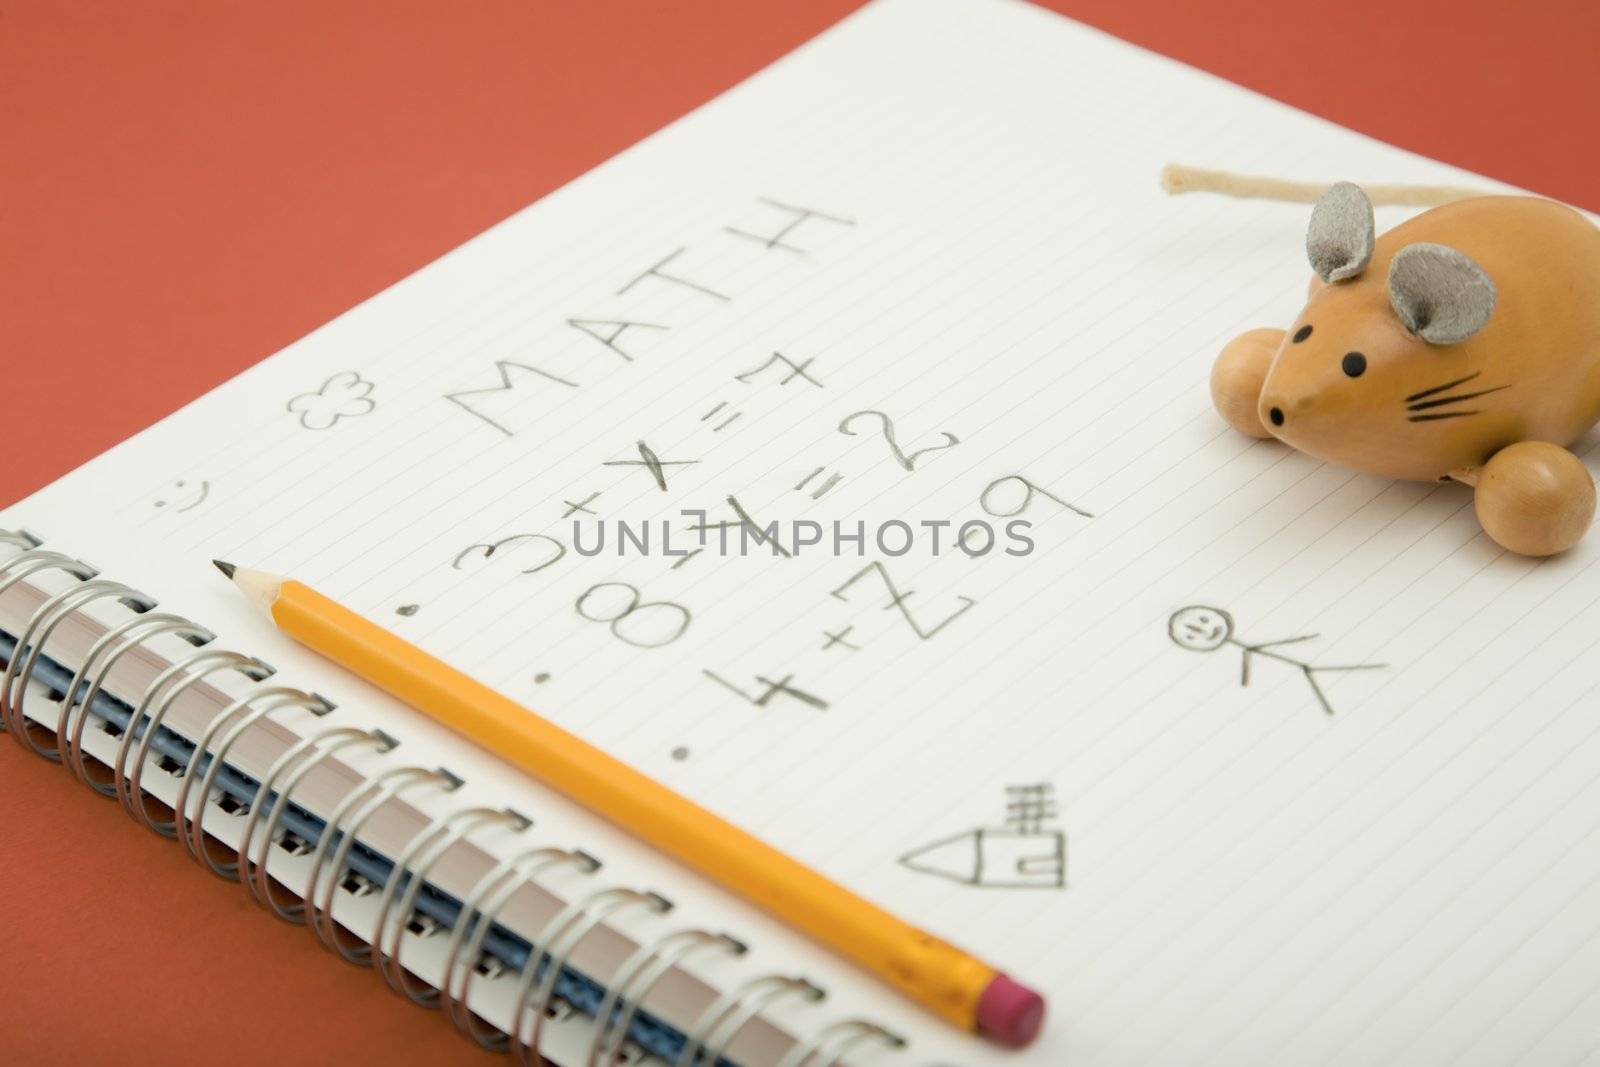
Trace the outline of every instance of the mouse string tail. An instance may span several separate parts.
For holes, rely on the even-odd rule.
[[[1316,203],[1332,182],[1306,182],[1195,167],[1170,162],[1161,171],[1160,180],[1163,190],[1172,195],[1199,192],[1210,192],[1239,198],[1262,199],[1301,203]],[[1463,199],[1492,195],[1494,190],[1446,185],[1362,183],[1361,187],[1374,206],[1435,206]]]

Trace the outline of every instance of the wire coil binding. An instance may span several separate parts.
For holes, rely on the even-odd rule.
[[[84,582],[94,579],[99,572],[88,565],[57,552],[40,548],[30,548],[0,564],[0,598],[28,577],[51,570],[64,571]],[[8,658],[7,671],[11,671],[17,662],[26,652],[25,642],[19,637]],[[0,732],[12,732],[8,702],[0,702]],[[26,742],[18,742],[39,754],[38,749]]]
[[[722,1057],[727,1046],[748,1022],[773,1003],[787,997],[799,996],[813,1003],[821,1002],[827,996],[823,989],[801,976],[766,975],[752,979],[731,992],[722,995],[708,1007],[689,1032],[674,1067],[714,1067]]]
[[[509,1036],[483,1022],[469,1007],[470,990],[487,935],[497,920],[499,911],[516,892],[546,869],[567,865],[577,866],[584,874],[592,874],[600,869],[601,863],[585,852],[538,846],[504,860],[481,879],[463,899],[461,913],[452,930],[446,953],[443,984],[440,989],[440,1003],[458,1030],[485,1049],[502,1053],[509,1048]]]
[[[345,750],[366,744],[379,752],[392,751],[399,741],[383,731],[341,726],[327,729],[303,739],[280,756],[262,779],[259,795],[273,798],[270,810],[261,802],[252,805],[242,832],[238,851],[240,862],[240,881],[255,902],[286,922],[302,922],[305,906],[301,898],[293,898],[287,903],[280,901],[268,871],[268,858],[294,790],[300,781],[324,761]],[[252,861],[251,848],[264,811],[267,823],[261,833],[260,856]]]
[[[432,823],[411,841],[395,860],[393,871],[383,889],[371,939],[373,964],[391,989],[420,1005],[432,1006],[437,1002],[438,990],[407,975],[400,963],[400,954],[405,930],[421,889],[433,865],[457,842],[476,829],[496,825],[525,829],[532,821],[511,808],[495,809],[479,807],[456,812]],[[396,889],[403,880],[406,884],[396,903]],[[396,914],[391,924],[391,912]]]
[[[333,893],[345,876],[346,867],[363,825],[386,803],[411,788],[431,786],[450,793],[461,786],[462,780],[444,768],[430,770],[409,766],[389,769],[371,778],[349,794],[331,814],[314,852],[303,898],[306,902],[305,922],[320,944],[352,964],[366,964],[371,958],[372,946],[351,935],[342,934],[332,915]],[[324,869],[329,867],[331,851],[331,873],[324,879]],[[345,827],[345,820],[353,811],[355,815]],[[337,837],[337,848],[329,848]]]
[[[877,1042],[895,1050],[906,1045],[905,1039],[874,1023],[856,1018],[835,1023],[819,1031],[807,1041],[795,1045],[780,1062],[778,1067],[832,1067],[853,1050],[868,1043]]]
[[[112,628],[92,645],[68,686],[58,714],[57,747],[59,761],[68,766],[82,783],[104,796],[116,795],[114,771],[97,778],[90,770],[85,757],[82,741],[91,708],[117,662],[148,639],[162,633],[174,635],[197,647],[204,647],[216,638],[212,632],[174,614],[149,611]]]
[[[29,751],[63,765],[96,794],[117,799],[130,818],[158,834],[177,839],[192,859],[221,878],[239,881],[255,903],[284,921],[304,924],[322,945],[353,964],[371,964],[387,986],[419,1006],[442,1009],[461,1034],[490,1051],[513,1051],[519,1065],[544,1064],[539,1040],[569,958],[583,940],[617,911],[637,907],[659,916],[671,912],[672,903],[655,891],[602,886],[560,907],[535,936],[517,976],[510,1031],[491,1025],[469,1007],[474,978],[501,968],[485,948],[509,900],[548,871],[568,866],[592,876],[602,863],[584,851],[535,845],[499,861],[464,894],[449,933],[441,982],[437,989],[414,976],[401,962],[405,939],[432,871],[447,854],[470,835],[497,827],[522,836],[534,821],[511,808],[471,807],[432,819],[398,852],[381,886],[359,878],[350,862],[366,822],[400,794],[427,788],[453,794],[464,782],[447,768],[388,767],[365,779],[335,805],[310,844],[309,872],[298,895],[269,872],[273,846],[290,840],[285,823],[297,788],[324,763],[362,748],[387,755],[401,743],[385,731],[338,725],[305,733],[276,757],[244,803],[221,786],[232,747],[271,716],[296,710],[319,720],[336,709],[325,697],[282,685],[255,688],[216,711],[180,762],[158,752],[157,738],[173,734],[165,721],[183,694],[226,674],[258,687],[277,672],[261,659],[214,647],[215,633],[179,615],[157,611],[155,600],[122,583],[101,579],[95,567],[49,548],[31,532],[0,529],[0,543],[21,550],[0,562],[0,598],[32,577],[59,570],[78,582],[43,599],[21,627],[0,675],[0,729]],[[616,1064],[651,991],[689,956],[717,952],[734,959],[748,948],[731,934],[678,928],[638,946],[600,987],[585,1059],[586,1067]],[[800,976],[762,975],[718,995],[684,1034],[674,1067],[715,1067],[747,1024],[784,998],[820,1003],[823,989]],[[84,742],[86,727],[118,664],[157,638],[186,642],[194,651],[160,669],[119,724],[105,719],[118,744],[107,768],[87,755]],[[64,686],[45,687],[56,706],[53,729],[24,707],[51,640],[61,626],[96,602],[117,602],[133,614],[98,634]],[[833,1067],[865,1044],[904,1047],[905,1040],[872,1022],[852,1018],[828,1026],[792,1046],[777,1067]],[[380,892],[369,940],[344,929],[333,915],[334,893],[354,876],[356,892]],[[209,809],[230,802],[241,823],[237,849],[228,849],[205,827]],[[169,814],[160,814],[143,775],[157,762],[180,782]]]
[[[619,1054],[638,1009],[655,985],[679,962],[696,952],[718,948],[733,956],[742,956],[749,950],[744,943],[725,933],[712,933],[694,928],[667,933],[653,943],[642,946],[612,975],[596,1016],[586,1060],[586,1067],[601,1067],[612,1063]]]
[[[618,887],[602,888],[567,905],[552,918],[534,939],[535,950],[530,953],[519,978],[516,1002],[512,1017],[511,1048],[519,1065],[544,1067],[540,1038],[558,977],[568,958],[581,940],[613,913],[628,907],[645,906],[657,914],[664,914],[672,909],[672,903],[655,892]],[[525,1037],[523,1020],[531,1013],[532,1020]]]
[[[114,758],[113,773],[117,794],[129,816],[160,836],[177,838],[177,818],[159,820],[149,812],[142,783],[153,743],[177,697],[212,674],[230,669],[255,682],[263,681],[274,673],[273,668],[259,660],[229,650],[202,650],[168,668],[155,678],[137,704]],[[132,773],[128,771],[130,750],[138,725],[144,727],[131,761]]]

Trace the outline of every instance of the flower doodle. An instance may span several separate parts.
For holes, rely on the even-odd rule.
[[[369,395],[373,388],[373,383],[363,379],[355,371],[346,371],[329,376],[318,390],[296,396],[287,403],[286,410],[298,415],[301,426],[309,430],[325,430],[334,426],[340,419],[364,416],[372,412],[377,404]]]

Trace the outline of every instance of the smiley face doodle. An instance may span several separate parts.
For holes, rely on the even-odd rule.
[[[1259,643],[1246,643],[1237,636],[1234,620],[1230,613],[1220,608],[1207,605],[1189,605],[1173,613],[1168,619],[1168,634],[1173,643],[1186,650],[1196,652],[1213,652],[1230,643],[1243,651],[1240,686],[1249,686],[1252,657],[1257,655],[1299,669],[1324,712],[1330,716],[1335,712],[1315,676],[1319,672],[1328,673],[1383,669],[1387,664],[1315,665],[1274,650],[1283,646],[1313,640],[1320,635],[1309,634]]]
[[[307,430],[328,430],[342,419],[365,416],[375,409],[377,403],[369,396],[375,385],[352,370],[330,375],[316,391],[298,395],[287,402],[286,411],[298,415],[300,424]]]
[[[1169,636],[1179,646],[1192,651],[1215,651],[1232,636],[1234,626],[1232,616],[1222,609],[1198,605],[1184,608],[1173,614],[1169,620]]]
[[[158,491],[151,503],[152,509],[174,513],[183,513],[197,508],[207,499],[211,487],[209,481],[203,480],[196,481],[184,479],[179,479]]]

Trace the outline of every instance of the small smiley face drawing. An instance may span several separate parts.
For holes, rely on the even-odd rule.
[[[197,508],[207,499],[211,487],[208,481],[180,479],[159,491],[151,501],[151,506],[158,511],[170,511],[174,513],[183,513]]]
[[[1169,635],[1174,643],[1190,651],[1207,652],[1217,650],[1233,636],[1234,624],[1232,616],[1223,609],[1201,605],[1195,605],[1180,609],[1171,616],[1169,622]]]

